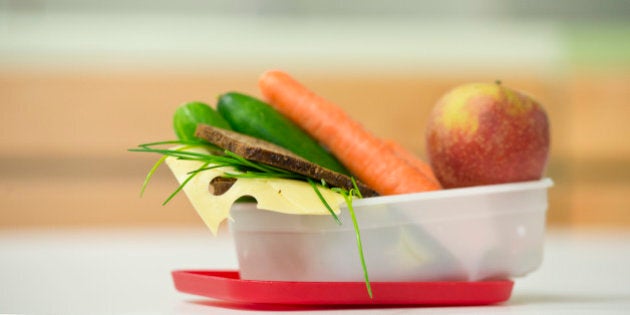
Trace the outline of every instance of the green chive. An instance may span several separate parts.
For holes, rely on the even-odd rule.
[[[163,203],[162,205],[166,205],[175,195],[181,191],[184,187],[194,176],[198,174],[198,172],[193,172],[195,173],[190,174],[178,187]],[[205,168],[209,163],[204,163],[201,168]]]
[[[366,287],[369,297],[373,299],[373,295],[367,269],[362,244],[359,227],[354,210],[352,204],[352,196],[344,194],[348,208],[354,227],[358,250],[363,271]]]
[[[140,196],[142,197],[147,186],[150,180],[156,171],[159,166],[165,161],[168,156],[164,155],[155,163],[146,176],[141,188]]]
[[[342,225],[342,223],[334,211],[329,204],[325,199],[317,187],[317,185],[310,179],[308,179],[308,181],[314,190],[320,200],[328,210],[338,224],[338,225]]]

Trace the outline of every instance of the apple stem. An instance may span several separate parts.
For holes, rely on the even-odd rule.
[[[502,84],[501,80],[497,79],[496,81],[495,79],[495,84],[500,85]]]

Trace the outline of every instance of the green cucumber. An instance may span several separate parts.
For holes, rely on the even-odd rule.
[[[231,92],[219,96],[217,110],[225,119],[235,131],[270,142],[285,148],[310,161],[321,166],[340,173],[349,175],[349,171],[330,153],[315,140],[298,126],[268,104],[251,96],[235,92]]]
[[[202,123],[216,127],[231,130],[230,124],[214,109],[208,105],[200,102],[189,102],[178,107],[175,112],[173,119],[173,125],[175,133],[179,140],[186,142],[204,142],[194,136],[196,128],[198,123]]]

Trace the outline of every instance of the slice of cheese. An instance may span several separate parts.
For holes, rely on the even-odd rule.
[[[217,231],[219,226],[229,215],[231,207],[236,200],[244,196],[250,196],[256,199],[258,209],[297,215],[330,215],[330,213],[319,198],[309,183],[295,180],[274,178],[239,178],[223,195],[215,196],[210,191],[210,183],[213,178],[223,175],[225,171],[234,172],[233,168],[218,168],[200,172],[196,175],[184,186],[183,190],[197,212],[214,235]],[[180,184],[189,177],[189,173],[201,167],[204,163],[197,161],[182,160],[169,156],[165,161]],[[321,194],[331,207],[338,215],[340,211],[339,206],[344,200],[343,196],[326,188],[319,187]],[[187,149],[188,151],[203,153],[209,152],[201,148]]]

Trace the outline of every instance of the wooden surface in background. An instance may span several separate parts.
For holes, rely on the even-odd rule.
[[[138,197],[141,182],[157,157],[125,151],[140,143],[174,138],[171,126],[172,112],[182,102],[198,100],[213,104],[220,93],[235,90],[259,96],[256,86],[257,73],[243,71],[235,74],[213,73],[208,75],[175,73],[30,73],[0,72],[0,228],[36,226],[169,225],[203,225],[182,194],[165,207],[160,204],[177,185],[165,167],[159,172],[143,198]],[[628,143],[630,109],[627,105],[629,71],[596,72],[577,71],[568,75],[500,73],[504,85],[529,92],[546,105],[552,124],[552,152],[548,174],[556,183],[550,191],[549,221],[553,224],[602,225],[630,225],[630,208],[627,196],[630,180],[630,147]],[[331,77],[296,72],[297,77],[321,95],[335,102],[379,137],[395,139],[420,156],[424,156],[424,128],[429,111],[439,96],[456,84],[473,81],[495,81],[497,73],[458,75],[420,73],[416,75],[378,74]]]

